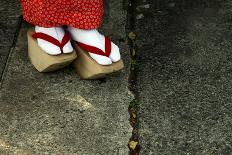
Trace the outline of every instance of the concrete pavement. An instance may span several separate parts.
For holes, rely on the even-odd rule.
[[[0,63],[0,78],[2,77],[3,71],[5,67],[10,50],[11,49],[14,38],[14,35],[17,30],[18,21],[19,21],[20,12],[19,5],[18,1],[12,0],[8,0],[6,1],[0,1],[0,27],[1,25],[0,32]]]

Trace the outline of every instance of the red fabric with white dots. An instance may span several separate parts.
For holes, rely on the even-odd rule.
[[[26,21],[34,25],[40,26],[43,27],[53,27],[57,26],[66,25],[81,29],[94,29],[98,28],[101,24],[102,22],[103,10],[103,0],[21,0],[21,3],[23,12],[23,16]]]

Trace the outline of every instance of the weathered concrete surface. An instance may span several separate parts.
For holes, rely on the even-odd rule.
[[[176,0],[170,1],[156,0],[138,1],[137,14],[136,30],[138,35],[137,42],[138,47],[137,76],[137,87],[139,95],[140,107],[140,129],[141,155],[188,154],[208,155],[217,154],[227,155],[232,153],[232,98],[231,94],[232,90],[232,76],[231,72],[232,68],[232,32],[231,28],[232,24],[231,18],[232,14],[232,2],[228,0],[215,1],[199,0],[194,1]],[[139,5],[150,4],[150,6],[141,6]]]
[[[110,0],[108,13],[107,15],[109,20],[105,22],[102,30],[111,35],[113,40],[121,47],[123,57],[126,67],[121,73],[109,76],[105,81],[87,81],[81,80],[71,67],[62,70],[57,72],[45,74],[38,73],[32,66],[27,57],[26,27],[22,27],[18,40],[17,45],[11,56],[6,75],[3,82],[0,97],[0,154],[24,153],[33,154],[55,154],[100,155],[126,155],[128,152],[127,144],[131,134],[131,129],[128,119],[129,118],[127,109],[130,102],[133,98],[127,87],[129,72],[129,53],[126,41],[125,25],[126,15],[121,2]]]
[[[0,34],[1,35],[0,42],[0,46],[6,46],[11,44],[13,37],[14,36],[12,36],[16,29],[15,26],[17,25],[17,21],[20,14],[21,14],[20,10],[19,1],[11,0],[7,0],[5,1],[1,0],[0,3],[0,27],[1,25]]]
[[[11,0],[1,0],[0,3],[0,78],[5,66],[10,49],[12,44],[18,21],[20,13],[19,5],[19,1]]]

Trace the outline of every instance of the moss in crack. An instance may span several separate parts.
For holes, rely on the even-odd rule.
[[[129,109],[137,109],[139,106],[139,100],[138,102],[135,98],[134,100],[130,102]]]
[[[139,139],[138,130],[138,115],[137,110],[138,112],[139,103],[135,98],[130,104],[128,109],[130,116],[130,123],[133,128],[132,135],[132,136],[128,144],[128,146],[130,150],[130,155],[139,155],[140,149]]]

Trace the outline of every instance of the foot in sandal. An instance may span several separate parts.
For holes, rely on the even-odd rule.
[[[78,42],[78,43],[82,43],[85,47],[85,45],[90,46],[86,48],[94,49],[92,47],[98,48],[100,52],[89,52],[89,54],[98,64],[103,65],[110,65],[115,62],[117,62],[122,59],[121,58],[118,46],[116,45],[107,38],[108,43],[111,44],[110,51],[107,52],[110,54],[106,54],[107,51],[106,46],[106,38],[95,29],[91,30],[84,30],[71,27],[68,27],[68,31],[70,32],[72,39]],[[99,54],[102,50],[103,54]],[[108,47],[110,46],[109,44]]]
[[[27,33],[28,41],[28,55],[31,62],[36,69],[40,72],[49,72],[57,70],[63,68],[68,65],[72,62],[77,58],[77,54],[73,49],[70,42],[70,37],[69,33],[64,31],[61,27],[45,28],[40,27],[36,26],[35,29],[29,29]]]
[[[62,48],[62,49],[58,46],[48,41],[43,39],[37,38],[38,44],[41,49],[45,52],[50,55],[58,55],[64,53],[69,53],[73,52],[73,48],[70,41],[67,42]],[[65,33],[64,29],[61,27],[44,28],[44,27],[35,26],[35,31],[36,33],[40,33],[45,34],[53,38],[61,43],[64,37]]]

